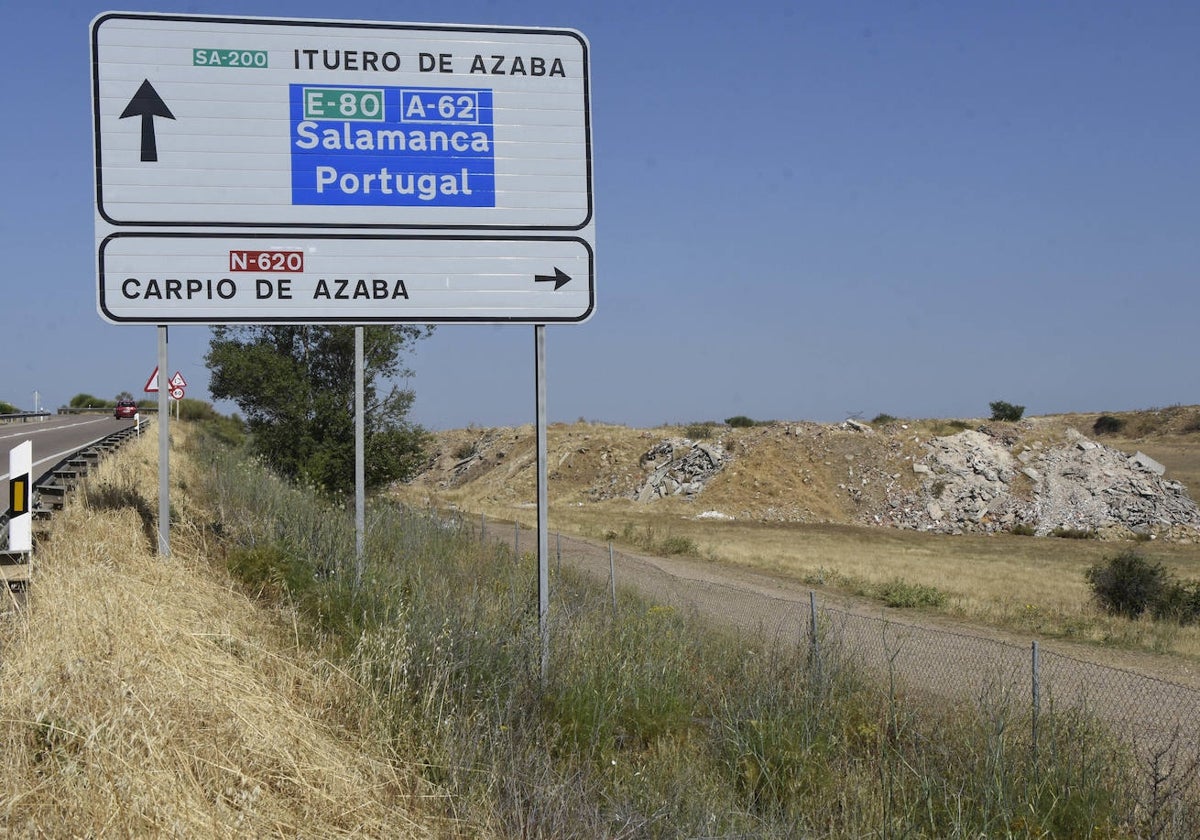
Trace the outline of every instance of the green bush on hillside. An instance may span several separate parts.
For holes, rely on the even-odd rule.
[[[1097,435],[1118,434],[1124,430],[1126,424],[1123,419],[1110,415],[1105,414],[1098,417],[1093,426],[1093,433]]]
[[[85,393],[79,393],[71,398],[69,402],[69,407],[74,408],[98,408],[113,407],[116,403]]]
[[[989,404],[992,412],[991,416],[991,420],[996,421],[1002,421],[1015,422],[1020,420],[1024,414],[1025,407],[1002,401],[994,401]]]

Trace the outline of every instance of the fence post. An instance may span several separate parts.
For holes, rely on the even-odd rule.
[[[480,543],[484,542],[486,539],[486,514],[481,512]]]
[[[815,658],[818,653],[818,626],[817,611],[815,591],[810,590],[810,611],[809,634],[809,639],[811,651],[811,655]]]
[[[1032,706],[1031,711],[1032,715],[1031,724],[1031,745],[1035,784],[1038,778],[1039,726],[1040,700],[1040,659],[1038,642],[1034,640],[1031,647],[1031,697]]]
[[[562,555],[561,550],[561,532],[556,532],[556,555],[557,567],[556,572],[561,578],[561,559]]]
[[[520,557],[519,548],[519,522],[514,522],[514,560],[519,561]]]
[[[612,542],[609,542],[608,547],[609,551],[610,569],[610,585],[613,609],[615,616],[617,605],[615,583],[615,568]]]
[[[809,604],[810,608],[809,625],[809,663],[814,677],[819,677],[820,664],[819,653],[818,618],[815,591],[810,590]]]

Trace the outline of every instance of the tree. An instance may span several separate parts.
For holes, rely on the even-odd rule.
[[[245,415],[253,449],[283,476],[316,484],[333,493],[352,493],[354,484],[354,327],[309,325],[214,327],[206,363],[212,374],[209,389],[215,399],[233,399]],[[364,327],[365,483],[371,489],[411,475],[421,463],[425,432],[406,420],[414,394],[395,385],[393,379],[408,374],[400,359],[413,343],[429,334],[429,328],[401,325]]]
[[[133,400],[134,398],[133,394],[128,391],[120,391],[116,396],[116,401],[126,400]]]
[[[1014,422],[1018,421],[1022,418],[1025,408],[1024,406],[1015,405],[1004,401],[997,401],[989,403],[992,413],[991,420],[996,421],[1007,421]]]
[[[10,403],[0,400],[0,414],[11,414],[20,413],[18,408]]]
[[[73,408],[112,407],[112,404],[105,400],[86,393],[80,393],[70,398],[69,407]]]

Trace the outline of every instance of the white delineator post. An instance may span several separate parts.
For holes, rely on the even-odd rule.
[[[32,488],[31,476],[32,464],[32,441],[24,441],[9,451],[9,503],[10,510],[8,552],[32,552],[32,506],[31,502]]]

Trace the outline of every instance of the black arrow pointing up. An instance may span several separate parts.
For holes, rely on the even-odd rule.
[[[149,81],[145,79],[120,116],[121,119],[136,116],[141,116],[141,162],[154,162],[158,161],[153,118],[157,116],[172,119],[176,119]]]
[[[540,283],[547,282],[554,282],[554,290],[557,290],[570,281],[572,278],[559,268],[555,267],[555,275],[535,275],[535,281]]]

